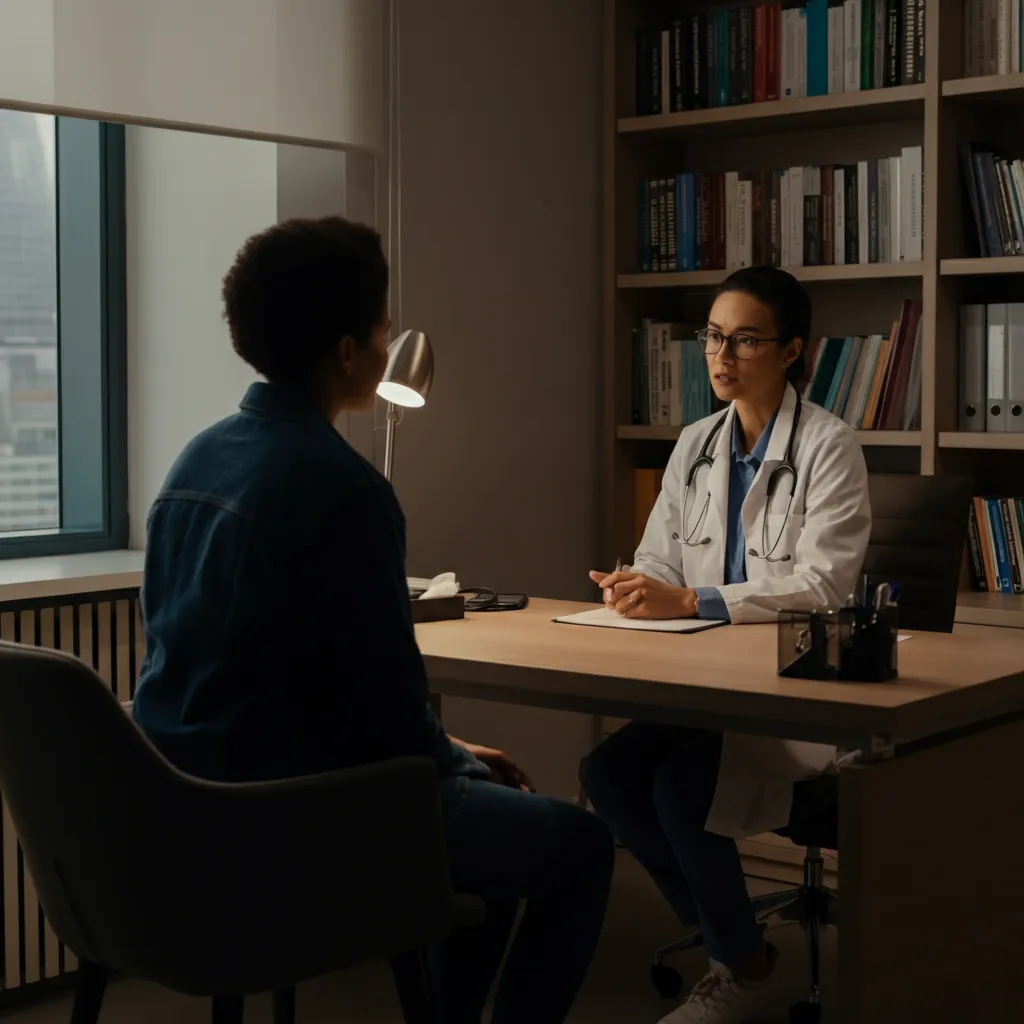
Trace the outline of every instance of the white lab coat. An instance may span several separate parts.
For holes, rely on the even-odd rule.
[[[695,501],[686,530],[682,521],[685,480],[719,414],[684,428],[665,471],[663,487],[634,560],[633,569],[675,586],[719,586],[733,624],[775,621],[780,610],[837,608],[854,592],[866,552],[871,523],[866,464],[858,441],[850,426],[819,407],[804,400],[791,455],[798,477],[787,524],[782,527],[789,485],[783,475],[770,509],[765,508],[769,474],[782,462],[793,421],[797,392],[788,385],[762,462],[742,506],[747,582],[723,586],[728,498],[735,408],[730,408],[713,445],[713,468],[699,471],[692,487]],[[717,834],[740,838],[783,827],[789,820],[794,782],[822,773],[835,762],[835,746],[725,733],[716,793],[704,827]],[[789,561],[767,562],[748,553],[751,548],[762,554],[762,517],[768,512],[769,544],[783,531],[773,556],[792,555]],[[694,525],[708,495],[708,512],[692,540],[711,539],[708,543],[689,546],[680,541]]]

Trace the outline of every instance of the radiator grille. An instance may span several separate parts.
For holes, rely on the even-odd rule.
[[[0,603],[0,639],[70,652],[94,668],[121,701],[132,700],[144,647],[138,588],[133,589]],[[58,941],[39,905],[34,884],[24,862],[21,849],[5,800],[0,797],[0,915],[3,924],[0,933],[0,991],[27,990],[75,971],[77,964],[74,954]]]

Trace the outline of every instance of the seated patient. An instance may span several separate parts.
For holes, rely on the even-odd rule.
[[[266,380],[250,386],[238,412],[195,436],[176,461],[150,513],[142,600],[147,646],[134,706],[136,721],[167,758],[188,774],[219,781],[267,780],[323,772],[404,755],[426,755],[437,761],[454,886],[486,900],[486,922],[459,934],[431,956],[432,982],[445,1024],[477,1024],[509,941],[520,899],[528,903],[496,992],[495,1024],[558,1024],[564,1020],[584,978],[602,925],[613,866],[613,845],[605,824],[577,807],[528,792],[523,773],[500,752],[450,739],[428,705],[427,679],[414,634],[405,574],[405,523],[391,485],[334,430],[340,412],[370,407],[387,362],[387,266],[376,231],[335,218],[283,222],[248,240],[223,283],[225,312],[235,351]]]
[[[811,328],[811,306],[806,291],[789,273],[770,266],[737,270],[720,286],[704,330],[698,333],[715,393],[729,408],[684,429],[666,468],[662,492],[650,517],[631,571],[590,574],[603,589],[606,603],[625,616],[655,619],[698,617],[742,623],[774,620],[782,609],[837,608],[853,592],[866,552],[871,522],[865,462],[855,433],[842,421],[800,398],[794,386],[804,375],[804,345]],[[596,809],[651,875],[683,923],[700,926],[712,963],[708,974],[663,1024],[733,1024],[758,1019],[780,999],[775,949],[765,942],[750,903],[735,839],[784,827],[807,788],[803,783],[830,769],[836,754],[834,747],[635,722],[609,738],[588,760],[584,784]],[[726,645],[742,643],[742,636],[724,631],[708,635]]]

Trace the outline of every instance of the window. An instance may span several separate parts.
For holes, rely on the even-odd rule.
[[[127,545],[124,269],[124,134],[121,126],[0,109],[0,558],[100,550]]]

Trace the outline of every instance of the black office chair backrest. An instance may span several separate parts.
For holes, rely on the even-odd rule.
[[[949,632],[953,627],[963,554],[965,549],[973,484],[969,479],[958,477],[872,474],[868,480],[873,523],[863,571],[874,577],[900,584],[899,626],[909,629]]]
[[[46,915],[58,936],[81,958],[194,995],[234,995],[279,988],[354,963],[420,947],[447,936],[451,926],[452,898],[435,764],[427,758],[401,759],[318,776],[266,783],[226,785],[205,782],[177,772],[147,741],[93,670],[69,655],[0,642],[0,783]]]

